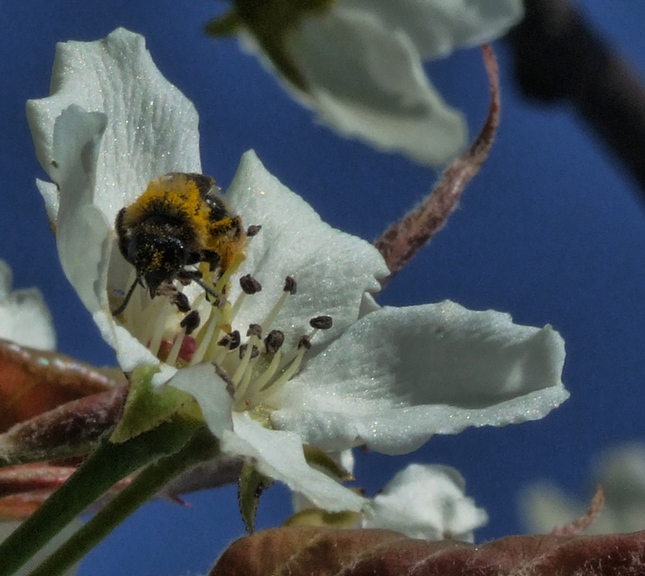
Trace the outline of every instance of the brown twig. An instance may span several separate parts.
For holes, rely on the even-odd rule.
[[[601,512],[604,507],[605,503],[604,493],[601,485],[598,485],[589,507],[585,513],[577,519],[561,527],[552,529],[551,535],[556,536],[574,536],[581,535],[585,530],[591,526]]]
[[[645,192],[645,86],[628,63],[595,32],[576,8],[567,0],[525,0],[526,14],[524,20],[507,36],[514,53],[516,78],[525,95],[547,103],[569,102],[625,165]]]
[[[469,149],[451,163],[444,172],[432,192],[417,206],[402,218],[391,226],[375,241],[375,245],[383,256],[390,271],[390,275],[382,281],[383,286],[398,272],[402,269],[417,252],[422,247],[442,228],[457,205],[461,195],[467,184],[477,173],[488,156],[499,123],[500,103],[498,68],[494,53],[490,46],[484,45],[482,49],[490,84],[491,100],[488,116],[478,136]]]

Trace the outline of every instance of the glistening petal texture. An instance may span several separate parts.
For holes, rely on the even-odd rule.
[[[507,314],[492,311],[474,312],[447,301],[439,304],[401,308],[382,308],[361,319],[323,352],[308,362],[302,372],[284,386],[274,404],[280,409],[272,414],[272,421],[277,428],[297,431],[305,441],[327,450],[338,450],[361,444],[388,454],[406,453],[418,448],[433,434],[457,433],[469,426],[503,425],[541,418],[569,397],[561,381],[565,352],[562,338],[549,326],[542,329],[515,325]]]
[[[397,474],[384,489],[372,499],[370,510],[366,513],[362,528],[380,528],[394,530],[412,538],[431,540],[452,539],[473,542],[473,530],[486,524],[488,517],[483,509],[477,508],[473,500],[464,495],[465,485],[463,477],[453,468],[447,466],[412,464]]]
[[[11,292],[12,280],[12,271],[5,261],[0,260],[0,339],[10,340],[21,345],[42,350],[54,350],[56,346],[56,336],[51,316],[40,291],[34,288]]]
[[[377,15],[370,12],[345,8],[341,4],[320,15],[305,17],[297,28],[291,30],[285,39],[289,51],[307,83],[307,93],[304,98],[317,112],[319,120],[346,136],[356,137],[381,150],[404,153],[420,163],[438,166],[448,163],[466,144],[466,131],[464,119],[460,113],[446,105],[426,77],[417,48],[405,31],[385,29]]]
[[[51,171],[53,161],[58,161],[52,154],[54,121],[72,103],[90,112],[103,112],[108,120],[98,162],[94,194],[95,202],[109,222],[113,222],[119,208],[131,202],[141,194],[150,180],[171,171],[200,172],[198,117],[193,104],[159,72],[146,49],[144,37],[118,28],[105,39],[89,43],[72,41],[58,45],[52,75],[50,98],[28,101],[27,113],[39,160],[46,172],[56,181]]]
[[[273,327],[286,331],[287,342],[292,343],[300,336],[311,331],[308,322],[310,318],[320,315],[331,315],[334,321],[333,328],[315,336],[314,344],[321,344],[337,337],[359,318],[364,293],[380,291],[378,279],[386,276],[388,271],[381,255],[372,245],[359,238],[337,230],[322,221],[318,215],[305,201],[282,184],[266,170],[254,152],[247,152],[242,158],[238,171],[226,195],[231,207],[244,216],[244,225],[262,225],[261,231],[249,240],[247,259],[243,266],[244,273],[251,273],[264,287],[261,297],[248,296],[235,320],[237,329],[245,330],[250,322],[260,322],[280,296],[287,275],[293,275],[298,285],[297,295],[289,297]],[[233,298],[239,293],[239,286],[234,284]]]
[[[447,55],[456,48],[476,46],[502,36],[509,28],[520,21],[524,13],[523,0],[337,0],[337,8],[346,8],[378,16],[383,28],[391,31],[402,30],[408,35],[423,58],[435,58]]]
[[[224,434],[221,445],[222,451],[232,456],[241,456],[252,460],[257,470],[263,474],[286,484],[291,490],[302,494],[317,506],[331,512],[350,510],[359,511],[367,504],[366,500],[351,490],[342,486],[330,477],[308,465],[304,457],[301,439],[294,433],[266,429],[259,423],[252,419],[248,412],[241,413],[233,412],[234,434]]]

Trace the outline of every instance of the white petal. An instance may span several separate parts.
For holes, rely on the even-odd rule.
[[[401,152],[424,164],[439,166],[448,163],[466,144],[466,127],[461,114],[447,106],[428,80],[423,69],[419,52],[406,33],[400,30],[392,31],[382,27],[379,17],[366,11],[347,9],[337,6],[323,14],[305,18],[299,27],[290,32],[285,40],[290,52],[307,83],[307,97],[302,96],[317,112],[319,119],[344,135],[359,138],[381,150]]]
[[[88,111],[105,113],[108,120],[98,162],[95,195],[97,206],[112,224],[118,209],[138,197],[151,179],[171,171],[200,172],[198,116],[191,102],[159,72],[146,49],[144,37],[119,28],[103,40],[92,42],[69,42],[58,44],[52,77],[50,98],[28,101],[27,113],[39,160],[47,173],[55,180],[51,170],[54,122],[63,110],[73,103]]]
[[[450,301],[439,304],[396,309],[383,308],[361,319],[322,353],[308,362],[302,372],[283,387],[274,403],[281,408],[271,416],[275,427],[297,431],[305,441],[330,451],[364,443],[378,451],[391,454],[409,452],[419,447],[434,433],[456,433],[470,426],[503,425],[542,418],[569,396],[560,379],[565,354],[563,340],[550,326],[540,329],[515,325],[508,315],[493,311],[472,312]]]
[[[486,512],[482,509],[477,507],[472,499],[464,495],[465,481],[458,471],[448,466],[412,464],[397,474],[381,493],[373,498],[370,510],[366,514],[363,528],[380,528],[394,530],[413,538],[432,540],[454,539],[473,542],[473,530],[486,524],[488,520]]]
[[[320,315],[331,315],[334,321],[333,329],[317,334],[313,344],[320,344],[337,337],[359,317],[364,292],[376,292],[381,288],[377,278],[383,278],[388,272],[382,257],[373,246],[359,238],[337,230],[326,224],[304,200],[289,190],[267,171],[253,152],[247,152],[243,157],[236,175],[227,193],[231,208],[244,216],[244,226],[262,224],[262,230],[250,240],[243,272],[252,274],[264,287],[261,295],[248,297],[236,319],[237,328],[245,331],[249,323],[258,323],[267,314],[282,292],[286,275],[292,275],[298,283],[298,294],[289,298],[274,326],[284,331],[292,341],[311,331],[308,322],[310,318]],[[240,292],[235,282],[233,297]]]
[[[329,453],[328,456],[341,465],[349,474],[353,474],[355,465],[355,460],[352,449],[348,449],[338,453]],[[302,494],[297,492],[292,492],[292,507],[295,514],[303,510],[317,507],[314,503]],[[325,472],[322,468],[321,472]]]
[[[301,439],[295,433],[269,430],[251,418],[248,413],[233,413],[234,433],[225,434],[222,440],[221,450],[229,455],[240,456],[252,459],[257,468],[261,473],[284,483],[292,490],[302,494],[317,506],[330,512],[345,511],[360,511],[366,504],[366,500],[351,490],[342,486],[330,477],[308,465],[304,457]]]
[[[42,350],[54,350],[56,346],[56,336],[50,312],[45,303],[41,292],[35,288],[11,292],[12,278],[12,272],[10,268],[4,261],[0,260],[0,338],[15,342],[21,345]]]
[[[56,238],[59,256],[63,270],[85,306],[94,313],[107,305],[106,290],[108,262],[111,245],[110,225],[103,214],[94,204],[94,187],[97,159],[107,119],[104,114],[93,112],[89,113],[75,105],[71,105],[58,116],[54,124],[52,152],[52,164],[50,174],[62,192],[60,200],[56,225]]]
[[[212,433],[220,439],[224,436],[224,431],[232,431],[233,425],[231,414],[233,402],[231,396],[227,390],[227,384],[217,373],[215,366],[209,363],[204,363],[178,371],[175,376],[168,381],[168,385],[189,393],[196,399],[200,406],[203,415]]]
[[[522,18],[524,13],[522,0],[517,0],[337,0],[336,7],[364,11],[371,15],[377,14],[384,28],[391,31],[401,30],[408,34],[423,58],[435,58],[449,54],[456,48],[479,45],[499,37]]]

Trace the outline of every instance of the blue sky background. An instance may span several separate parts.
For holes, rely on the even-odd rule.
[[[359,456],[357,475],[372,494],[410,460],[457,466],[468,482],[468,493],[490,512],[490,525],[478,533],[480,541],[521,531],[515,496],[526,484],[546,477],[581,497],[589,495],[587,480],[593,458],[601,449],[623,440],[645,439],[645,305],[645,214],[634,184],[570,110],[535,107],[522,100],[513,85],[508,51],[497,42],[502,76],[502,125],[490,159],[469,188],[447,228],[382,292],[380,303],[402,306],[451,299],[473,309],[493,309],[510,312],[518,323],[537,325],[552,324],[566,338],[568,354],[564,377],[572,398],[543,421],[499,429],[471,429],[457,436],[434,438],[414,455],[392,458],[371,454]],[[311,114],[293,103],[254,58],[242,54],[235,41],[214,42],[201,36],[201,26],[223,6],[215,2],[172,2],[164,0],[62,3],[40,1],[0,2],[0,255],[13,267],[16,287],[39,286],[53,312],[61,351],[97,364],[113,363],[113,357],[59,269],[54,244],[34,179],[45,176],[35,158],[24,112],[25,99],[46,96],[56,40],[98,40],[120,25],[143,34],[158,68],[194,102],[201,115],[203,169],[226,188],[244,151],[253,147],[267,167],[292,189],[300,193],[334,226],[371,240],[429,190],[437,175],[400,157],[379,154],[359,143],[346,141],[312,122]],[[125,576],[130,574],[174,576],[204,573],[229,541],[243,534],[234,487],[188,497],[190,508],[159,501],[140,510],[89,556],[79,573],[86,576]],[[469,50],[427,68],[448,101],[466,111],[473,133],[478,130],[488,107],[487,81],[478,50]],[[626,0],[586,0],[584,9],[597,27],[645,74],[645,4]],[[279,524],[288,514],[286,490],[274,486],[262,500],[258,517],[261,528]]]

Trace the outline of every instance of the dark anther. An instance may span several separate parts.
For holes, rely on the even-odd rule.
[[[258,234],[261,229],[261,225],[250,225],[247,229],[246,233],[248,237],[252,237]]]
[[[297,284],[295,280],[292,276],[288,276],[285,278],[285,282],[283,290],[290,293],[291,295],[295,295],[297,291]]]
[[[256,293],[262,290],[261,284],[249,274],[248,274],[240,278],[240,285],[243,291],[247,294],[251,295]]]
[[[284,342],[284,333],[279,330],[271,330],[267,336],[264,341],[266,352],[270,354],[275,354],[280,348]]]
[[[172,300],[173,302],[181,313],[186,313],[190,311],[190,304],[188,299],[186,295],[182,292],[177,292],[175,296]]]
[[[198,310],[192,310],[182,319],[180,323],[180,327],[185,328],[186,335],[189,335],[199,326],[200,322],[200,316]]]
[[[173,284],[163,284],[156,290],[156,295],[169,298],[172,303],[177,306],[177,307],[180,312],[185,314],[190,311],[190,304],[186,295],[178,290]]]
[[[225,347],[230,350],[237,348],[240,344],[241,339],[239,331],[235,330],[235,331],[229,333],[222,338],[218,341],[218,345]]]
[[[309,322],[311,327],[317,329],[323,330],[327,330],[331,328],[333,324],[332,316],[321,315],[313,318]]]
[[[261,325],[257,324],[250,324],[248,329],[247,332],[247,336],[256,336],[261,339],[262,333],[262,329]]]
[[[307,335],[303,335],[300,339],[298,343],[297,348],[299,349],[304,347],[308,350],[312,347],[311,342],[308,336]]]
[[[239,351],[239,356],[241,360],[244,356],[248,347],[248,344],[244,344],[240,346]],[[260,354],[259,350],[257,346],[252,346],[251,355],[251,359],[257,358],[256,357]]]

